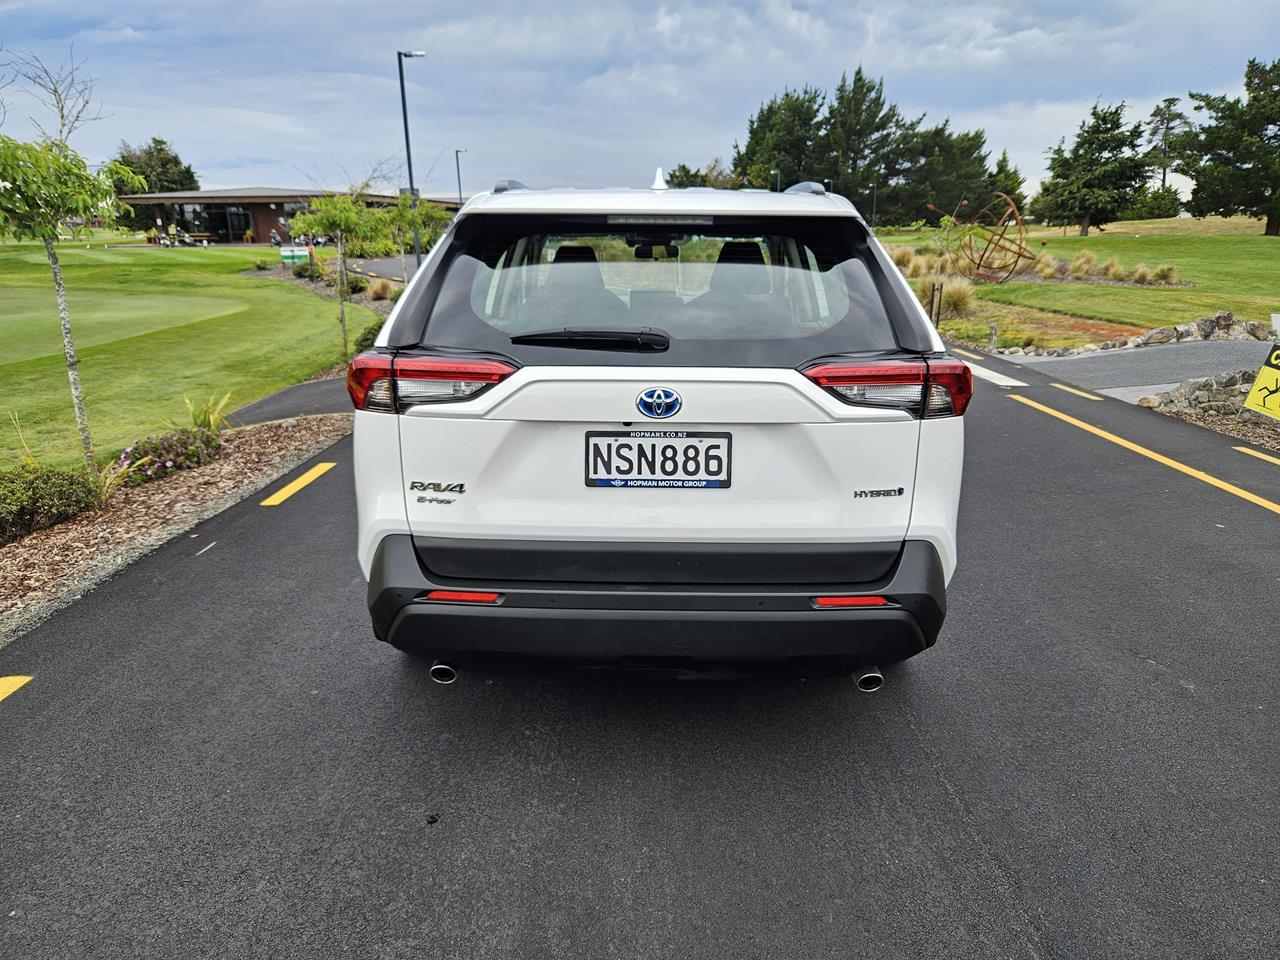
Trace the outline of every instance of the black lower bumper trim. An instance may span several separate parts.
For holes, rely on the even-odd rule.
[[[628,665],[711,666],[725,664],[853,665],[896,662],[920,652],[935,642],[945,614],[945,580],[936,548],[924,541],[904,542],[896,563],[880,580],[838,588],[831,584],[759,586],[671,586],[622,589],[610,584],[470,582],[465,589],[500,591],[503,602],[495,606],[426,602],[416,599],[434,588],[461,589],[456,579],[438,585],[425,573],[410,535],[390,535],[379,544],[371,571],[368,601],[376,635],[389,643],[466,668],[503,664],[562,662],[583,665]],[[814,609],[810,598],[835,593],[879,594],[892,600],[891,607]]]

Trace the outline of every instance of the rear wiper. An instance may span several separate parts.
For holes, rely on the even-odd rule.
[[[670,335],[663,330],[647,327],[635,329],[601,329],[565,328],[527,333],[511,337],[511,343],[516,344],[563,346],[573,348],[608,350],[666,351],[670,344]]]

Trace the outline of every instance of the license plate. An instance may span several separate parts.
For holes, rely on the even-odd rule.
[[[615,432],[586,432],[586,485],[590,487],[703,489],[708,488],[729,488],[731,478],[731,433],[667,430],[635,430]]]

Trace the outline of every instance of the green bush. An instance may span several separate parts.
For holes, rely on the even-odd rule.
[[[379,238],[371,240],[348,240],[344,246],[344,252],[349,257],[359,259],[373,259],[398,255],[400,252],[395,243],[389,238]]]
[[[397,302],[403,293],[405,288],[402,286],[396,286],[391,291],[388,297],[388,300],[393,303]]]
[[[1119,214],[1119,221],[1166,219],[1176,218],[1182,211],[1182,201],[1175,187],[1167,186],[1162,188],[1149,186],[1143,188],[1130,206]]]
[[[98,493],[96,480],[85,471],[25,464],[15,469],[0,471],[0,544],[6,544],[35,531],[46,528],[97,505]]]
[[[265,259],[258,258],[260,259],[255,260],[253,265],[255,270],[264,271],[272,268],[271,262]]]
[[[355,352],[359,353],[372,349],[375,340],[383,325],[382,321],[378,321],[365,329],[357,338],[354,346]]]
[[[149,461],[130,474],[125,482],[134,486],[162,478],[179,471],[208,464],[214,459],[221,445],[218,435],[213,432],[197,428],[188,428],[136,441],[119,454],[118,463],[123,467],[127,467],[146,457]]]
[[[1176,283],[1178,279],[1175,267],[1169,264],[1162,264],[1155,269],[1151,275],[1153,282],[1170,284]]]
[[[323,279],[324,275],[323,267],[317,262],[314,266],[308,258],[308,260],[297,262],[293,265],[292,272],[294,277],[316,281]]]
[[[370,299],[377,301],[387,299],[392,288],[390,281],[383,279],[377,279],[370,285],[369,290]]]
[[[365,291],[368,287],[368,281],[364,276],[348,273],[347,276],[347,287],[349,296]]]

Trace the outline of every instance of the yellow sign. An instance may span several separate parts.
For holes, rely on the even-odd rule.
[[[1260,370],[1251,390],[1243,404],[1247,408],[1280,420],[1280,347],[1272,350]]]

